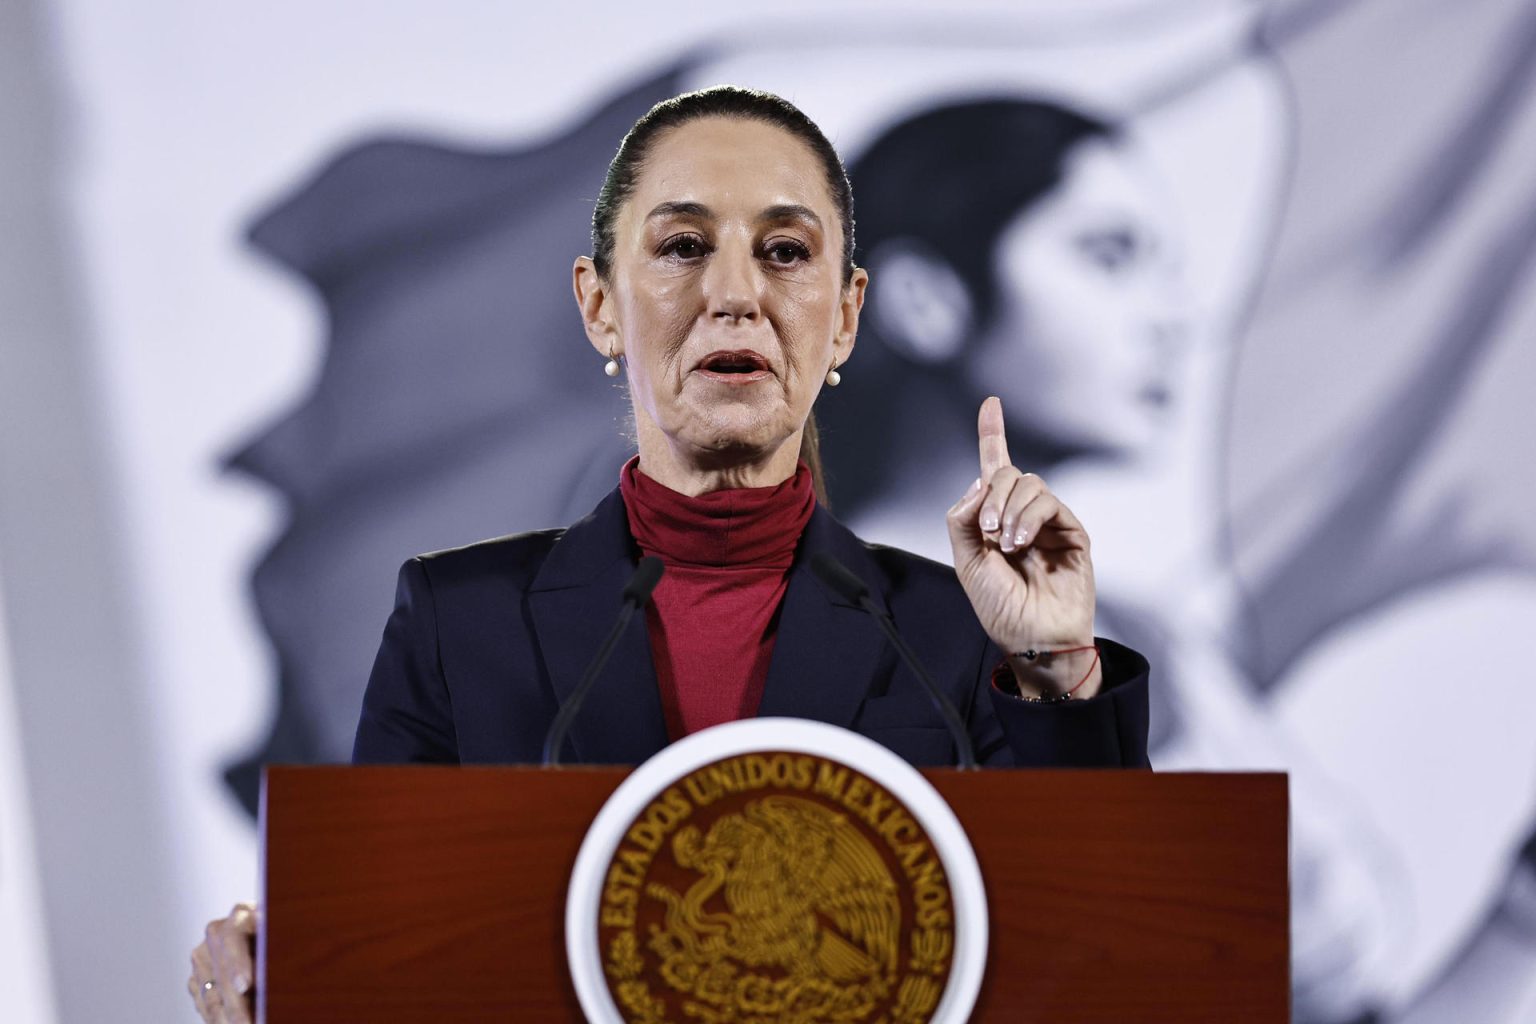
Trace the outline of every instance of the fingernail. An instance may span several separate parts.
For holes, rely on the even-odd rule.
[[[1014,537],[1014,546],[1022,546],[1026,543],[1028,535],[1027,530],[1019,530]]]
[[[981,523],[983,530],[989,532],[996,531],[999,525],[998,516],[994,513],[989,512],[982,515],[981,519]]]
[[[982,481],[978,476],[966,493],[967,496],[973,495],[980,490]]]
[[[249,978],[243,973],[237,973],[232,980],[232,987],[237,994],[244,995],[250,990],[251,982]]]
[[[1009,534],[1004,534],[1000,539],[1000,549],[1007,553],[1013,549],[1013,537]]]

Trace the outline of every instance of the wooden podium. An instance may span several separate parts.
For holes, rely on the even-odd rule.
[[[266,773],[262,807],[263,928],[259,953],[260,1017],[267,1024],[461,1024],[582,1021],[566,967],[563,925],[567,881],[586,829],[628,768],[272,767]],[[953,809],[972,840],[987,888],[991,923],[987,970],[973,1020],[981,1022],[1287,1024],[1289,1018],[1287,784],[1284,774],[1160,774],[1120,771],[924,771]]]

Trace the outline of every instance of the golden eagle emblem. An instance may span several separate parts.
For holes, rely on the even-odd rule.
[[[919,925],[905,865],[917,865],[931,884],[935,868],[925,837],[913,841],[906,813],[890,795],[874,790],[868,780],[813,790],[809,772],[779,772],[787,793],[771,786],[730,794],[691,779],[667,792],[630,831],[631,849],[620,849],[609,872],[603,921],[615,926],[606,945],[605,967],[614,996],[628,1020],[650,1024],[681,1020],[706,1024],[802,1024],[863,1021],[902,1024],[929,1020],[947,974],[954,932],[947,910]],[[746,771],[714,775],[714,781],[750,778]],[[873,816],[871,808],[903,816],[901,820]],[[836,799],[852,791],[857,800]]]

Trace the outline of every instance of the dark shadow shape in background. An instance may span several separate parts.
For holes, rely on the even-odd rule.
[[[259,747],[227,769],[224,778],[248,812],[256,814],[262,764],[347,760],[368,669],[358,652],[374,650],[389,608],[394,568],[419,551],[568,522],[586,512],[614,483],[628,447],[621,433],[622,401],[596,383],[602,371],[573,314],[567,257],[588,251],[591,207],[617,143],[632,123],[654,103],[680,91],[686,59],[610,101],[561,135],[525,148],[483,152],[415,139],[372,140],[349,147],[285,200],[259,214],[249,232],[250,243],[313,286],[325,306],[328,330],[322,368],[313,390],[300,404],[227,460],[227,467],[271,484],[288,502],[288,525],[253,571],[257,611],[276,652],[279,700],[271,731]]]

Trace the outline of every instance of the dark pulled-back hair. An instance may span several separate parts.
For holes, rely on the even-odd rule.
[[[842,227],[842,282],[847,285],[853,270],[854,233],[852,192],[847,173],[837,152],[820,128],[796,106],[779,96],[764,91],[728,85],[718,85],[673,97],[656,104],[630,128],[611,163],[592,214],[592,260],[603,279],[609,276],[614,249],[614,224],[619,211],[633,192],[648,153],[657,139],[667,131],[700,119],[718,117],[757,121],[779,127],[806,144],[817,157]]]
[[[920,240],[948,262],[971,287],[980,321],[991,315],[995,294],[995,248],[1001,234],[1014,218],[1055,189],[1063,175],[1066,157],[1078,144],[1095,137],[1114,138],[1118,133],[1110,123],[1054,103],[1014,98],[997,98],[957,102],[918,113],[886,130],[857,160],[852,176],[860,192],[862,259],[890,239]]]
[[[614,224],[621,208],[632,194],[650,148],[667,131],[700,119],[718,117],[757,121],[779,127],[806,144],[817,157],[842,228],[842,283],[848,285],[853,271],[854,233],[852,189],[840,156],[820,128],[796,106],[774,93],[734,86],[719,85],[679,95],[656,104],[629,129],[611,163],[594,207],[592,222],[592,258],[600,278],[609,279],[615,245]],[[815,413],[807,418],[802,437],[800,456],[811,472],[815,493],[823,505],[828,503]]]

